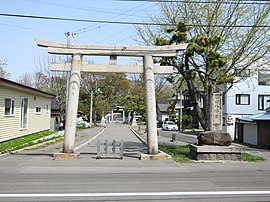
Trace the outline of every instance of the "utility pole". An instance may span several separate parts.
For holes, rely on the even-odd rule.
[[[179,131],[183,131],[183,122],[182,124],[183,120],[182,115],[183,113],[182,111],[183,105],[182,101],[183,102],[182,96],[182,90],[181,88],[179,94],[178,92],[178,97],[180,93],[180,98],[179,99],[180,103],[179,110]]]
[[[90,101],[90,113],[89,122],[91,128],[92,126],[92,119],[93,105],[93,90],[91,90]]]
[[[64,114],[67,114],[68,108],[68,104],[69,90],[70,76],[70,72],[67,72],[66,79],[67,77],[66,86],[67,86],[66,89],[66,113]],[[70,40],[71,32],[66,32],[64,33],[67,39],[67,46],[68,48],[70,44]],[[69,56],[66,57],[66,62],[68,62]],[[66,125],[66,121],[65,119],[65,123]]]

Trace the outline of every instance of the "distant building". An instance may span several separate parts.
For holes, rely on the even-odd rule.
[[[119,122],[125,122],[125,113],[124,106],[118,106],[114,107],[114,108],[111,113],[110,120],[108,121]]]
[[[158,104],[157,107],[157,120],[159,121],[163,121],[167,118],[172,120],[176,120],[181,117],[182,117],[182,125],[183,129],[188,128],[199,128],[199,122],[191,101],[190,98],[188,90],[184,90],[181,94],[181,92],[175,93],[168,99],[168,104]],[[200,107],[204,106],[203,105],[203,101],[202,97],[198,94],[197,96],[197,100]]]
[[[169,104],[157,104],[157,120],[159,121],[163,121],[161,122],[165,121],[166,118],[169,118],[169,115],[167,111],[169,106]]]
[[[51,100],[54,96],[54,95],[11,81],[6,79],[0,78],[0,142],[6,141],[12,139],[39,132],[48,130],[50,129],[51,107]]]

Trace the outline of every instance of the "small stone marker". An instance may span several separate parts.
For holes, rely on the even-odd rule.
[[[109,143],[106,139],[104,143],[100,143],[100,141],[98,138],[97,143],[97,159],[106,158],[116,158],[123,159],[123,140],[120,142],[115,141],[117,140],[113,140],[112,143]],[[103,150],[105,152],[102,152],[102,148]],[[111,151],[110,149],[111,147]],[[120,152],[117,152],[118,151]]]
[[[172,133],[172,139],[169,141],[174,142],[176,139],[176,134]]]

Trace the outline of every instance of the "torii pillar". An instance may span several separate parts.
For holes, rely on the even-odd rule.
[[[144,69],[145,91],[146,113],[146,120],[147,120],[146,124],[148,148],[148,154],[150,154],[154,155],[158,154],[158,141],[157,137],[156,116],[156,105],[155,88],[155,84],[153,59],[152,55],[145,55],[143,60],[144,64],[143,65]]]
[[[148,149],[147,154],[142,154],[140,159],[163,159],[164,157],[158,153],[158,144],[156,122],[156,109],[155,86],[155,81],[154,74],[169,74],[173,73],[173,66],[161,66],[153,63],[153,57],[171,57],[175,56],[177,51],[186,49],[187,44],[183,44],[170,46],[141,46],[137,47],[131,46],[107,46],[85,45],[68,44],[52,42],[36,39],[37,46],[39,46],[48,48],[48,52],[52,54],[72,55],[72,64],[51,64],[50,69],[53,71],[64,71],[71,72],[68,88],[69,89],[66,119],[66,124],[63,148],[63,153],[59,154],[55,154],[55,159],[70,159],[77,158],[77,154],[74,153],[75,138],[76,130],[77,113],[79,97],[80,77],[80,72],[105,73],[113,72],[118,73],[137,73],[144,74],[145,84],[146,121],[147,127],[147,135]],[[83,55],[110,56],[110,64],[106,65],[92,64],[82,64],[82,59]],[[143,57],[143,66],[139,65],[117,65],[116,60],[117,56],[128,56]]]
[[[69,86],[67,86],[68,90],[68,95],[67,110],[66,114],[65,131],[65,136],[63,146],[63,152],[66,153],[74,153],[75,137],[76,132],[77,116],[79,98],[80,82],[80,74],[82,63],[82,57],[80,54],[76,54],[72,56],[72,61]]]

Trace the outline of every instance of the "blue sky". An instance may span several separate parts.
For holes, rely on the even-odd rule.
[[[23,73],[27,72],[32,73],[36,71],[37,66],[35,61],[47,54],[46,49],[38,47],[35,43],[34,39],[39,38],[52,41],[67,42],[67,39],[64,33],[69,32],[75,33],[75,36],[70,38],[71,43],[78,44],[120,45],[137,45],[134,39],[136,36],[133,25],[107,24],[63,21],[20,18],[8,17],[0,16],[0,28],[1,32],[0,42],[1,46],[0,51],[0,59],[7,59],[8,66],[5,68],[11,75],[10,80],[17,80]],[[43,16],[80,19],[95,20],[122,21],[128,21],[137,22],[148,21],[147,14],[158,13],[156,3],[135,1],[91,0],[9,0],[7,1],[1,1],[0,13]],[[104,59],[90,58],[94,63],[102,63]],[[130,59],[127,63],[133,63]]]

